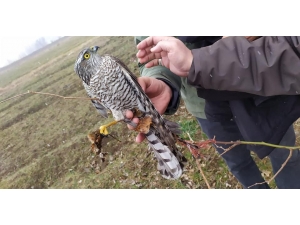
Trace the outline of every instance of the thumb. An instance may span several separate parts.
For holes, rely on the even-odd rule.
[[[153,79],[154,78],[146,77],[139,77],[138,79],[138,83],[139,83],[144,92],[146,92],[146,90],[150,87],[152,83],[151,79]]]
[[[139,77],[138,80],[138,82],[141,87],[143,91],[145,91],[147,86],[146,82],[146,78],[149,78],[147,77]]]

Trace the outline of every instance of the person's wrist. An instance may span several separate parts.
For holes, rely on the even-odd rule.
[[[166,97],[169,101],[168,102],[169,105],[169,103],[172,98],[172,94],[173,96],[172,90],[169,85],[166,85],[165,91],[167,95]]]
[[[158,78],[157,81],[158,79],[161,83],[162,88],[160,89],[162,90],[161,95],[165,96],[164,97],[164,101],[165,101],[169,104],[172,98],[173,94],[171,83],[169,81],[162,78]]]
[[[168,97],[171,97],[168,100],[168,105],[164,113],[164,114],[169,115],[171,115],[175,113],[179,105],[180,101],[180,93],[174,85],[169,80],[162,78],[158,78],[156,79],[160,80],[166,84],[168,93],[167,92]]]

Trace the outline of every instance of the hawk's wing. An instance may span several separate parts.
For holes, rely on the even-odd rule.
[[[97,100],[91,100],[91,101],[93,105],[97,110],[100,114],[101,115],[106,118],[108,117],[107,110],[108,109]],[[84,81],[83,83],[84,87],[87,93],[90,98],[94,98],[91,94],[90,88]]]
[[[128,78],[129,82],[132,82],[132,87],[136,88],[138,91],[139,92],[144,95],[144,97],[148,99],[150,102],[150,100],[146,94],[144,94],[144,92],[142,88],[138,82],[137,78],[121,60],[115,57],[110,55],[105,55],[110,57],[119,64],[123,71],[124,75]]]

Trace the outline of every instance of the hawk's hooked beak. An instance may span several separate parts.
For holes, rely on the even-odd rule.
[[[100,48],[97,46],[92,46],[90,49],[94,52],[98,52],[96,51]]]

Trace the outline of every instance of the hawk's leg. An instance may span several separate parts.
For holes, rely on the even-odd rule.
[[[150,126],[152,123],[152,117],[148,115],[145,114],[147,113],[140,111],[141,110],[135,108],[133,111],[134,115],[134,117],[138,117],[139,119],[139,123],[134,126],[135,130],[141,133],[147,134],[150,130]]]
[[[125,118],[124,121],[125,123],[133,127],[134,128],[136,128],[138,124],[134,123],[131,119]]]
[[[142,118],[140,118],[140,120],[136,127],[135,126],[135,131],[137,131],[141,133],[147,134],[150,130],[150,126],[152,123],[152,118],[150,116],[146,116]]]
[[[133,109],[131,109],[131,110],[133,114],[133,118],[136,117],[138,117],[140,120],[140,117],[144,116],[144,113],[139,110],[135,108]],[[124,115],[124,122],[129,125],[133,127],[134,128],[135,128],[139,125],[138,124],[133,122],[132,119],[126,118]]]
[[[118,121],[114,121],[108,124],[100,126],[99,130],[100,128],[100,134],[104,135],[108,135],[108,131],[107,128],[113,125],[114,125],[119,122],[122,121],[122,120]]]

